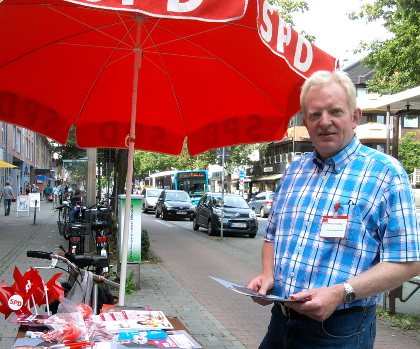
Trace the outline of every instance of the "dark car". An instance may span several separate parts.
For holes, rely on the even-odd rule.
[[[154,211],[156,208],[156,204],[159,197],[163,189],[149,188],[144,188],[142,192],[143,197],[142,204],[142,210],[145,214],[146,213],[150,211]]]
[[[250,207],[257,213],[259,213],[261,218],[266,217],[269,213],[270,212],[274,196],[274,192],[270,191],[265,191],[267,192],[262,192],[253,197],[249,202]]]
[[[222,193],[206,193],[200,200],[196,207],[193,220],[193,229],[197,230],[201,227],[205,228],[210,236],[220,234],[222,221],[223,221],[223,232],[241,234],[245,234],[252,238],[256,236],[258,228],[258,222],[255,213],[241,195],[233,194],[224,194],[224,204],[222,209]]]
[[[163,190],[158,199],[156,205],[156,211],[155,216],[158,217],[160,216],[163,220],[171,218],[188,218],[192,220],[193,215],[195,206],[192,204],[191,199],[187,192],[180,190]]]

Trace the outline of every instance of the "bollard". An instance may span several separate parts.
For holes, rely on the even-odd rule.
[[[34,220],[33,224],[36,224],[36,219],[37,205],[37,200],[35,200],[35,205],[34,216]]]

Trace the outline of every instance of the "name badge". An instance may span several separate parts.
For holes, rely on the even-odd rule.
[[[344,238],[347,226],[348,216],[324,216],[322,219],[322,223],[321,228],[320,237],[325,238]]]

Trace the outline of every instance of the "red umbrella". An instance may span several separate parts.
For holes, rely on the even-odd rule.
[[[317,70],[335,70],[336,60],[302,38],[282,20],[265,0],[92,0],[88,1],[40,0],[3,0],[0,4],[0,119],[10,123],[20,125],[65,143],[71,125],[75,125],[78,147],[129,148],[129,165],[127,178],[131,178],[134,148],[171,154],[180,154],[186,136],[189,152],[193,155],[214,148],[236,144],[280,140],[285,133],[290,117],[299,111],[299,91],[304,79]],[[126,219],[128,223],[131,197],[131,181],[127,181]]]

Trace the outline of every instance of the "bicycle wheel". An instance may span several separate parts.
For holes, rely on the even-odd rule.
[[[61,213],[61,218],[63,226],[63,235],[65,239],[69,239],[69,233],[68,229],[69,229],[68,225],[69,221],[70,208],[66,206],[66,207],[63,208],[60,213]]]
[[[65,206],[62,210],[62,220],[64,223],[68,223],[69,222],[70,214],[70,207]]]

